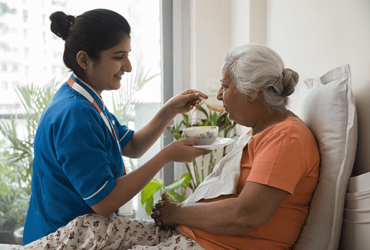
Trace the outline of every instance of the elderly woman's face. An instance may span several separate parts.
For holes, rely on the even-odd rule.
[[[217,95],[217,99],[223,101],[223,106],[225,107],[225,111],[229,113],[229,119],[230,119],[242,125],[247,125],[245,120],[247,117],[249,103],[247,95],[240,93],[236,86],[231,79],[229,74],[226,70],[222,70],[221,86],[219,90]]]

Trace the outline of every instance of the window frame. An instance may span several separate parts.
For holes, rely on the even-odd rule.
[[[173,0],[161,0],[160,3],[161,30],[161,49],[162,89],[162,103],[164,103],[170,99],[174,94],[173,59]],[[171,184],[174,180],[174,163],[170,162],[164,166],[164,167],[160,172],[160,176],[164,182],[165,186]],[[173,140],[169,133],[166,129],[162,138],[162,148],[170,144]]]

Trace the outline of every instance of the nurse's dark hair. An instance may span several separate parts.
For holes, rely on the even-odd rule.
[[[79,78],[84,78],[84,70],[77,62],[76,56],[79,51],[85,51],[92,60],[97,61],[100,59],[100,55],[102,51],[109,49],[119,44],[122,40],[130,37],[130,25],[124,17],[114,11],[103,9],[93,9],[95,10],[88,11],[76,17],[71,15],[66,15],[64,12],[58,11],[50,15],[51,25],[51,31],[56,35],[65,41],[65,47],[63,56],[63,60],[67,68],[73,71]]]

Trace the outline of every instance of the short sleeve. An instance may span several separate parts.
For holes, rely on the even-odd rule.
[[[120,145],[121,149],[123,149],[131,139],[134,132],[134,131],[129,129],[126,125],[121,125],[118,120],[113,114],[112,116],[114,121],[115,121],[114,123],[117,129],[116,131],[118,131],[118,135],[117,135]]]
[[[289,133],[275,133],[270,136],[260,143],[255,150],[255,157],[251,171],[246,181],[251,181],[277,188],[286,191],[291,194],[293,194],[296,187],[305,172],[302,155],[302,148],[297,138],[289,135]]]
[[[56,149],[57,159],[61,162],[62,168],[67,177],[73,186],[89,206],[92,206],[104,199],[113,189],[115,187],[116,183],[115,179],[110,167],[109,158],[104,145],[104,133],[100,130],[94,130],[89,124],[75,129],[65,136],[62,141],[58,144]]]

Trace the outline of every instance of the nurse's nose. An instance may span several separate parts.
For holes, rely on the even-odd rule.
[[[132,67],[131,62],[129,58],[127,58],[124,62],[121,68],[126,72],[130,72],[132,71]]]

